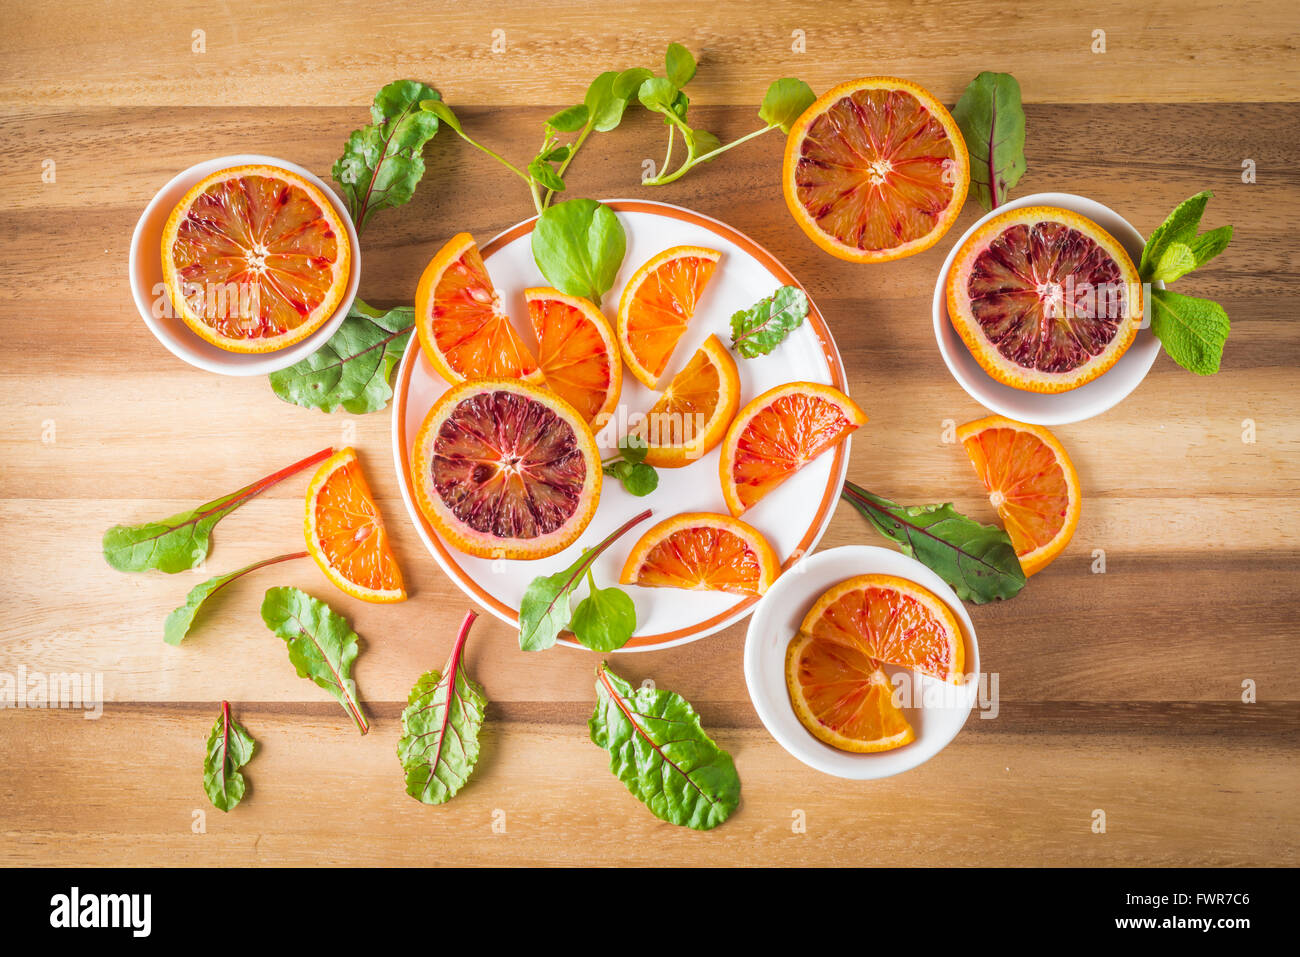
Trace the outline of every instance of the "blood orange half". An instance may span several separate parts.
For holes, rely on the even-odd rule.
[[[836,257],[854,262],[882,262],[909,256],[931,247],[953,224],[967,196],[970,162],[961,132],[947,109],[926,89],[903,79],[877,76],[841,83],[816,100],[792,127],[784,154],[783,189],[788,207],[803,231],[817,244]]]
[[[1076,388],[1106,372],[1133,343],[1143,316],[1142,291],[1136,267],[1123,247],[1097,224],[1071,211],[1050,207],[1028,207],[1009,211],[991,219],[965,241],[952,264],[945,287],[950,320],[980,365],[993,378],[1014,388],[1041,393],[1058,393]]]
[[[602,477],[599,453],[591,431],[577,410],[553,392],[518,380],[484,379],[458,383],[440,397],[429,412],[416,437],[411,466],[417,501],[423,514],[439,534],[459,550],[475,556],[514,559],[538,559],[564,549],[582,534],[596,509]]]

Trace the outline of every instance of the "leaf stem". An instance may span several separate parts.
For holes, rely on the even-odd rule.
[[[670,174],[665,174],[643,181],[643,185],[666,185],[677,180],[691,169],[749,140],[753,139],[778,127],[774,123],[754,131],[704,154],[694,157],[688,156],[677,169]]]
[[[491,149],[479,143],[461,130],[455,130],[453,127],[453,131],[468,143],[491,157],[528,183],[532,183],[531,178],[525,173]]]
[[[593,128],[593,121],[589,120],[577,138],[571,146],[569,154],[560,164],[557,170],[557,175],[562,179],[576,154],[586,140]],[[554,189],[548,189],[543,200],[543,209],[549,206],[555,193]]]

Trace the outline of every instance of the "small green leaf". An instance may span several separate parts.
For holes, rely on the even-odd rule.
[[[984,208],[990,211],[1006,201],[1009,189],[1015,186],[1027,168],[1024,152],[1025,122],[1019,83],[1011,74],[987,72],[981,73],[970,83],[951,114],[962,132],[970,159],[970,188]]]
[[[658,487],[658,472],[652,467],[640,462],[618,460],[604,466],[603,470],[605,474],[617,479],[630,494],[639,497],[647,496]]]
[[[691,129],[685,136],[690,160],[695,160],[719,149],[722,144],[718,137],[707,131],[699,129]]]
[[[636,612],[634,603],[627,594],[617,587],[597,588],[589,566],[587,575],[590,587],[589,595],[580,602],[575,610],[569,627],[578,642],[590,649],[600,652],[609,652],[621,647],[631,638],[636,628]]]
[[[669,80],[661,77],[651,77],[644,81],[638,89],[638,99],[645,108],[654,112],[667,113],[672,112],[679,91]]]
[[[562,145],[553,148],[540,155],[540,158],[548,162],[559,162],[568,158],[571,154],[571,148],[567,145]]]
[[[589,299],[599,307],[602,295],[612,287],[626,252],[626,233],[616,214],[608,207],[594,200],[584,198],[565,201],[547,207],[540,216],[531,236],[531,246],[536,265],[550,284],[564,293]]]
[[[793,330],[802,324],[809,311],[808,299],[802,289],[794,286],[782,286],[773,294],[748,309],[735,312],[730,320],[733,348],[746,359],[768,354],[789,336]]]
[[[527,169],[530,177],[544,187],[557,192],[565,190],[565,183],[552,166],[541,157],[536,157],[529,164]]]
[[[167,617],[164,624],[164,641],[170,645],[179,646],[190,630],[199,611],[210,598],[233,581],[253,571],[272,564],[308,556],[307,551],[279,556],[253,563],[232,572],[210,578],[196,586],[188,593],[185,604],[173,610]]]
[[[232,719],[229,702],[223,700],[220,714],[208,737],[204,765],[204,789],[213,806],[224,812],[228,812],[240,803],[246,792],[246,782],[239,770],[251,760],[256,748],[256,742],[241,725]]]
[[[673,41],[667,48],[665,56],[665,75],[669,82],[679,89],[688,84],[695,75],[697,67],[694,57],[686,47]]]
[[[619,445],[620,453],[623,459],[630,463],[637,464],[644,462],[648,452],[648,444],[643,436],[634,433],[626,435]]]
[[[642,85],[654,76],[652,71],[643,67],[636,67],[620,72],[615,79],[612,86],[612,92],[615,97],[627,101],[637,95]]]
[[[760,107],[759,117],[770,126],[778,127],[787,135],[796,121],[815,101],[816,97],[809,85],[801,80],[793,78],[781,78],[771,84]]]
[[[1224,226],[1198,235],[1199,226],[1209,200],[1213,194],[1209,191],[1203,191],[1183,201],[1151,235],[1144,248],[1139,265],[1139,273],[1144,281],[1172,282],[1204,264],[1218,255],[1228,246],[1233,234],[1232,226]]]
[[[431,113],[439,120],[447,125],[458,134],[463,134],[462,125],[452,109],[443,101],[435,97],[420,101],[420,107],[422,111]]]
[[[546,121],[546,125],[559,132],[573,132],[579,130],[589,121],[589,108],[585,103],[569,107],[556,113]]]
[[[1223,351],[1230,329],[1229,317],[1223,307],[1214,301],[1181,295],[1162,289],[1152,289],[1151,328],[1173,360],[1181,366],[1199,375],[1210,375],[1218,372]]]
[[[622,72],[610,71],[600,74],[591,84],[583,101],[588,110],[592,128],[599,132],[607,132],[619,126],[630,100],[642,81],[651,75],[650,70],[637,69]]]

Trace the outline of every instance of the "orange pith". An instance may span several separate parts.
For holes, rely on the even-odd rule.
[[[880,664],[856,648],[818,640],[809,635],[799,634],[788,645],[785,670],[787,689],[797,718],[806,729],[820,740],[840,750],[856,753],[872,753],[895,749],[914,741],[914,731],[893,699],[893,686]]]
[[[643,429],[638,430],[647,441],[646,463],[657,468],[677,468],[687,466],[709,452],[721,442],[739,406],[740,390],[739,373],[734,359],[715,335],[710,335],[684,368],[670,382],[668,387],[650,409]]]
[[[1043,569],[1067,546],[1078,524],[1082,499],[1078,476],[1066,451],[1052,433],[1044,427],[1017,422],[1001,416],[992,416],[960,426],[956,433],[1000,517],[1016,551],[1026,577]]]
[[[666,370],[674,349],[694,314],[700,298],[721,257],[717,251],[695,246],[679,246],[665,250],[642,265],[625,286],[620,302],[617,323],[617,332],[624,359],[635,377],[652,390]]]
[[[803,231],[824,250],[839,258],[857,262],[883,262],[915,254],[933,245],[952,226],[964,202],[969,183],[969,158],[960,130],[947,109],[926,89],[903,79],[879,76],[844,82],[821,96],[795,123],[787,140],[783,172],[783,189],[788,207]]]
[[[522,379],[539,384],[543,379],[535,358],[512,326],[488,274],[485,263],[470,233],[459,233],[445,244],[429,263],[421,277],[416,293],[415,310],[416,326],[422,349],[440,376],[450,384],[470,379],[499,377]]]
[[[538,341],[538,362],[547,386],[573,405],[594,430],[598,430],[617,405],[622,385],[622,362],[613,331],[600,310],[588,300],[564,294],[549,288],[526,289],[524,295],[531,322]]]
[[[779,559],[772,547],[757,530],[733,517],[708,513],[686,513],[662,521],[647,531],[634,546],[625,563],[620,579],[623,584],[716,591],[745,595],[762,595],[780,573]]]
[[[306,498],[305,534],[308,551],[330,581],[349,595],[368,602],[383,603],[402,601],[406,598],[403,582],[383,521],[353,449],[349,447],[339,451],[321,465],[309,486]]]
[[[879,575],[862,575],[841,582],[822,595],[807,614],[800,627],[800,632],[816,640],[853,648],[862,654],[889,664],[910,668],[949,682],[962,683],[965,654],[961,628],[954,614],[942,600],[921,586],[897,576]]]
[[[850,398],[831,386],[809,382],[793,382],[769,390],[748,403],[734,418],[723,441],[719,469],[724,498],[732,514],[738,516],[811,461],[835,446],[868,419]]]
[[[350,279],[352,249],[347,229],[333,205],[317,186],[293,172],[270,166],[247,165],[217,171],[196,184],[176,206],[164,227],[161,245],[164,280],[171,303],[186,325],[203,339],[229,352],[268,353],[299,342],[321,327],[333,315],[345,295]]]
[[[600,458],[593,434],[578,411],[553,391],[523,381],[499,378],[467,381],[452,387],[435,402],[416,435],[411,461],[412,479],[421,512],[433,528],[456,549],[479,558],[538,559],[561,551],[580,536],[595,513],[602,481]]]

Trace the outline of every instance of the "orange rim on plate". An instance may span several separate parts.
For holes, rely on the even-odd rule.
[[[518,611],[492,595],[461,567],[455,554],[441,539],[417,507],[410,469],[413,432],[407,428],[407,413],[410,385],[418,356],[408,348],[394,384],[395,400],[393,404],[399,480],[426,542],[432,547],[443,568],[474,600],[508,623],[518,625]],[[798,285],[792,273],[768,251],[732,227],[695,212],[666,204],[636,200],[612,200],[605,204],[617,212],[637,212],[664,216],[708,229],[740,247],[767,269],[781,285]],[[846,461],[842,442],[833,453],[831,476],[812,521],[785,563],[787,567],[814,547],[836,507]],[[737,618],[758,601],[758,597],[745,597],[729,608],[697,624],[667,632],[633,637],[624,647],[628,649],[646,649],[680,643],[712,631]],[[818,337],[833,385],[842,391],[846,384],[843,366],[831,333],[815,303],[811,299],[807,322]],[[521,222],[483,245],[481,252],[485,259],[535,228],[536,218]]]

